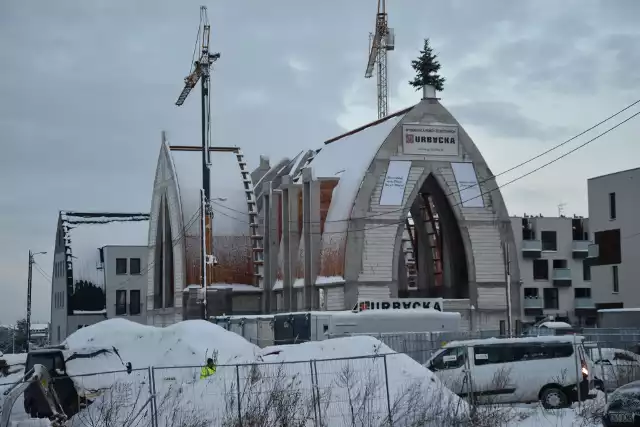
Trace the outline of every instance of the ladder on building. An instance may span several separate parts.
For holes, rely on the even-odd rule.
[[[409,290],[413,290],[417,289],[417,269],[416,258],[417,260],[416,252],[417,246],[415,238],[416,238],[415,231],[415,224],[410,214],[405,220],[405,227],[402,238],[402,249],[406,268],[407,278],[407,287]]]
[[[442,255],[442,244],[441,231],[438,214],[436,212],[432,197],[429,193],[421,193],[423,201],[423,207],[422,211],[423,217],[423,222],[426,228],[428,241],[434,263],[433,267],[434,275],[434,284],[437,288],[443,285]]]
[[[252,251],[252,260],[254,272],[254,285],[260,288],[263,286],[264,253],[263,242],[263,235],[259,234],[258,211],[255,196],[255,189],[242,151],[238,148],[235,153],[241,173],[248,207],[249,222]]]

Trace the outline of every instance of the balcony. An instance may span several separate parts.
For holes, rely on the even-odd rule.
[[[595,309],[595,304],[592,299],[593,298],[587,298],[581,297],[583,298],[575,298],[574,301],[574,308],[577,309]]]
[[[583,241],[575,241],[575,239],[572,243],[572,254],[574,259],[584,259],[589,257],[589,247],[591,246],[591,242],[587,240]]]
[[[572,286],[571,268],[554,268],[553,270],[552,277],[553,285],[559,287],[563,287]]]
[[[543,299],[541,298],[526,298],[526,296],[523,300],[523,308],[528,309],[542,309],[543,307]]]
[[[597,244],[589,244],[588,249],[588,255],[587,257],[591,259],[592,258],[597,259],[599,256],[599,245]]]
[[[523,258],[536,259],[541,257],[542,248],[542,244],[541,240],[522,240],[522,254]]]

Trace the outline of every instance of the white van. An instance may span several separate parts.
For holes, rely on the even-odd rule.
[[[578,394],[582,400],[589,398],[590,383],[588,359],[582,344],[585,338],[570,336],[543,336],[535,337],[502,339],[496,338],[449,342],[424,365],[436,374],[444,384],[461,397],[466,397],[470,393],[480,403],[528,403],[540,400],[545,407],[550,408],[564,407],[578,400]]]

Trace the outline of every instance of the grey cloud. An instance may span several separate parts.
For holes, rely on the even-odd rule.
[[[500,102],[484,101],[452,106],[451,110],[461,123],[483,127],[489,131],[495,136],[509,138],[532,138],[544,140],[548,138],[557,137],[558,132],[565,132],[565,129],[554,126],[547,126],[541,123],[526,117],[520,113],[517,105],[506,102]]]
[[[640,46],[640,31],[635,33],[614,33],[603,39],[600,45],[603,59],[611,57],[611,62],[607,61],[607,64],[610,68],[610,77],[608,83],[624,90],[636,89],[640,83],[640,75],[636,72],[630,72],[630,70],[638,70],[640,67],[640,52],[637,47]]]

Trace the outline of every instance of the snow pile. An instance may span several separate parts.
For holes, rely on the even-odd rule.
[[[185,425],[204,420],[212,426],[258,418],[262,420],[258,425],[277,425],[284,416],[292,424],[304,420],[311,422],[318,416],[329,426],[351,425],[352,415],[358,418],[374,418],[381,422],[388,417],[389,409],[385,384],[388,377],[390,401],[394,417],[400,417],[413,407],[432,408],[438,417],[454,413],[465,414],[468,408],[467,404],[452,393],[428,370],[406,355],[397,354],[376,339],[366,336],[352,337],[294,345],[268,347],[260,350],[240,337],[214,325],[198,321],[183,322],[165,329],[137,326],[120,321],[108,321],[79,331],[67,339],[70,349],[97,344],[117,347],[123,360],[129,360],[135,365],[162,365],[168,367],[154,369],[157,409],[160,426]],[[111,389],[105,389],[92,405],[74,417],[74,426],[85,426],[90,421],[96,427],[107,425],[98,421],[106,413],[127,420],[140,409],[151,394],[142,374],[121,375],[111,381]],[[219,366],[215,375],[205,379],[199,379],[200,368],[169,368],[173,365],[201,365],[206,349],[218,351]],[[144,412],[141,422],[147,424],[150,413]],[[358,414],[352,414],[351,407],[359,407]],[[381,354],[388,354],[386,364]]]
[[[266,363],[286,363],[287,372],[293,372],[301,378],[311,380],[313,369],[321,398],[321,408],[329,410],[326,419],[330,426],[350,425],[350,405],[361,406],[367,400],[366,406],[370,406],[366,417],[373,416],[382,423],[389,413],[389,402],[393,419],[401,419],[413,411],[425,411],[427,416],[440,420],[464,416],[468,410],[467,404],[443,385],[433,373],[405,354],[399,354],[375,338],[368,336],[355,336],[293,345],[266,347],[257,358]],[[388,381],[389,399],[386,397]],[[364,398],[366,393],[370,393],[369,398]],[[308,361],[315,359],[313,365]]]
[[[253,359],[259,348],[238,335],[203,320],[186,321],[164,328],[143,325],[123,319],[111,319],[81,329],[70,335],[64,343],[68,349],[67,360],[73,353],[84,354],[96,354],[99,350],[110,349],[109,353],[104,353],[88,358],[76,358],[67,362],[67,371],[79,388],[85,390],[94,390],[107,388],[117,382],[144,384],[148,381],[148,367],[179,366],[191,366],[195,368],[174,370],[172,376],[193,378],[195,373],[206,362],[206,356],[211,356],[216,350],[219,364],[243,363]],[[127,362],[131,363],[134,372],[130,376],[123,372]],[[91,375],[102,372],[111,372],[106,374]]]

